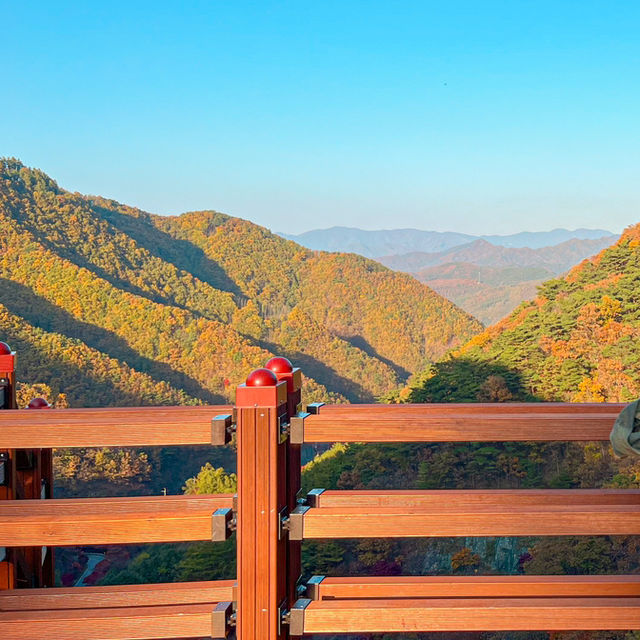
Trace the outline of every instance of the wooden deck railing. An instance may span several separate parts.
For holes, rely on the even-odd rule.
[[[32,448],[223,444],[235,433],[238,455],[238,495],[26,500],[15,499],[18,479],[11,467],[0,507],[0,546],[17,551],[7,559],[17,561],[20,549],[74,545],[209,540],[222,540],[237,530],[237,581],[109,587],[7,589],[0,592],[0,636],[7,639],[127,639],[221,637],[235,633],[240,640],[271,640],[312,633],[543,630],[640,630],[640,576],[457,576],[370,578],[314,578],[300,586],[302,540],[365,537],[617,535],[640,535],[640,490],[519,490],[337,491],[317,489],[300,497],[300,445],[305,442],[347,442],[606,441],[621,405],[590,404],[424,405],[388,405],[310,406],[301,412],[301,373],[278,358],[239,386],[235,406],[0,411],[0,446],[14,462],[18,451]]]

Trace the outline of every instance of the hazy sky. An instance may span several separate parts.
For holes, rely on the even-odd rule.
[[[339,224],[367,228],[411,227],[493,234],[581,226],[619,229],[640,219],[640,1],[537,1],[356,2],[342,1],[233,2],[22,2],[0,0],[0,155],[14,156],[49,173],[66,189],[108,196],[159,214],[211,208],[253,220],[274,230],[296,232]]]

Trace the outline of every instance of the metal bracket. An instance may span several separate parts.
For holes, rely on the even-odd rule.
[[[304,584],[303,579],[301,575],[300,575],[296,581],[295,592],[296,594],[296,598],[303,597],[305,596],[307,588],[305,582]]]
[[[217,542],[227,540],[230,536],[232,531],[236,529],[237,524],[233,509],[229,508],[218,508],[212,515],[212,541]]]
[[[277,635],[279,638],[282,634],[282,625],[289,625],[289,612],[286,606],[287,602],[286,599],[283,599],[278,607],[277,616]]]
[[[303,412],[291,417],[290,422],[290,438],[291,444],[304,444],[304,419],[311,414]]]
[[[0,409],[9,409],[10,396],[9,389],[9,382],[8,378],[0,378]]]
[[[320,413],[320,408],[326,404],[322,402],[317,402],[315,403],[311,403],[307,405],[305,410],[307,413],[315,415]]]
[[[306,585],[306,594],[309,599],[314,600],[320,600],[320,585],[325,578],[325,576],[312,576],[309,580]]]
[[[296,601],[286,615],[286,621],[289,625],[289,632],[290,636],[302,636],[304,633],[304,616],[306,607],[313,601],[304,597]]]
[[[290,540],[303,540],[304,529],[303,528],[303,522],[304,514],[311,508],[308,506],[298,505],[291,513],[282,524],[282,528],[288,531]]]
[[[305,504],[311,507],[319,507],[319,496],[326,490],[322,488],[314,488],[307,493],[305,500]]]
[[[278,518],[278,540],[282,540],[284,537],[284,532],[289,530],[289,520],[288,509],[286,505],[279,511]]]
[[[10,458],[8,453],[4,452],[0,452],[0,486],[9,486],[10,470],[9,468],[10,464]]]
[[[228,444],[232,441],[232,436],[236,429],[236,425],[231,414],[223,414],[215,416],[212,420],[211,435],[211,443],[214,445],[223,445]]]
[[[290,424],[286,414],[282,414],[278,416],[279,440],[280,444],[284,443],[289,438],[290,432]]]
[[[219,639],[223,639],[228,637],[230,631],[230,627],[235,626],[236,622],[236,615],[233,609],[234,602],[219,602],[212,613],[211,638]]]

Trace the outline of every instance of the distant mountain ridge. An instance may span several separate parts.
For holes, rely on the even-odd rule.
[[[547,246],[536,249],[525,247],[518,248],[495,245],[484,239],[479,239],[467,244],[456,246],[444,251],[431,253],[423,252],[414,252],[402,255],[395,255],[379,257],[378,261],[392,269],[414,273],[418,273],[430,267],[455,263],[471,264],[482,267],[501,268],[507,267],[536,268],[545,270],[551,275],[556,275],[568,270],[583,259],[600,251],[614,243],[616,236],[611,235],[592,239],[582,239],[574,238],[552,246]]]
[[[594,239],[573,238],[555,245],[534,249],[527,247],[508,247],[494,244],[482,238],[438,252],[416,252],[378,257],[379,262],[395,270],[410,273],[445,297],[451,300],[487,325],[496,322],[509,313],[521,302],[534,296],[537,288],[544,280],[563,274],[582,260],[595,254],[614,243],[617,236],[607,235]]]
[[[318,229],[295,235],[282,233],[280,235],[313,250],[352,252],[371,258],[417,252],[435,253],[442,252],[457,246],[471,243],[477,240],[484,240],[494,245],[515,248],[525,248],[538,249],[543,247],[556,245],[573,239],[590,240],[617,235],[607,230],[599,229],[583,229],[569,230],[561,228],[543,232],[521,232],[509,235],[485,235],[479,236],[455,232],[442,232],[411,229],[369,230],[337,226],[327,229]]]

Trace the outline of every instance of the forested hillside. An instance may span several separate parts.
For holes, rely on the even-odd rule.
[[[515,400],[631,400],[636,374],[610,382],[597,394],[592,394],[592,384],[584,384],[585,374],[567,382],[563,376],[577,368],[588,373],[591,381],[599,372],[631,367],[637,354],[638,299],[636,295],[640,272],[640,226],[627,231],[618,244],[576,268],[567,278],[544,284],[545,296],[523,306],[518,311],[413,379],[412,385],[390,400],[420,402],[505,402]],[[340,489],[427,489],[640,487],[640,464],[637,459],[615,459],[606,443],[429,443],[336,445],[307,465],[303,473],[303,490],[317,487]],[[635,573],[640,571],[637,537],[599,537],[367,540],[304,543],[304,574],[344,575],[544,574],[584,574]],[[172,551],[173,563],[163,561],[160,550],[146,550],[129,566],[113,569],[106,579],[111,583],[149,580],[161,565],[172,580],[199,577],[197,566],[204,566],[216,575],[231,576],[234,570],[232,549],[204,545]],[[549,356],[549,339],[562,346],[562,364],[571,358],[564,353],[573,353],[573,368],[547,378],[551,365],[540,366]],[[196,479],[187,483],[187,491],[209,491],[225,479],[222,471],[204,468]],[[630,638],[634,635],[593,633],[579,637],[603,640]],[[521,634],[527,639],[546,637],[542,634]],[[503,638],[500,634],[487,634],[487,638]]]
[[[155,216],[107,199],[66,192],[41,171],[27,168],[15,159],[0,160],[0,300],[3,312],[0,335],[20,351],[19,379],[29,383],[47,382],[55,393],[64,391],[72,405],[176,403],[181,397],[186,401],[220,402],[229,399],[235,386],[273,354],[286,355],[305,370],[307,399],[369,401],[396,388],[410,373],[421,369],[481,329],[475,320],[413,278],[392,272],[373,261],[350,255],[332,255],[310,251],[249,222],[210,211],[167,217]],[[65,350],[72,343],[76,361]],[[98,382],[104,382],[101,392],[94,388]]]
[[[478,397],[489,375],[497,374],[507,381],[510,397],[514,399],[534,398],[547,401],[624,402],[640,397],[640,298],[638,294],[640,278],[640,224],[626,230],[616,244],[572,269],[566,277],[547,281],[541,286],[537,297],[520,305],[512,314],[473,338],[443,362],[431,369],[402,396],[417,402],[441,398],[441,390],[448,388],[449,399],[471,400]]]

